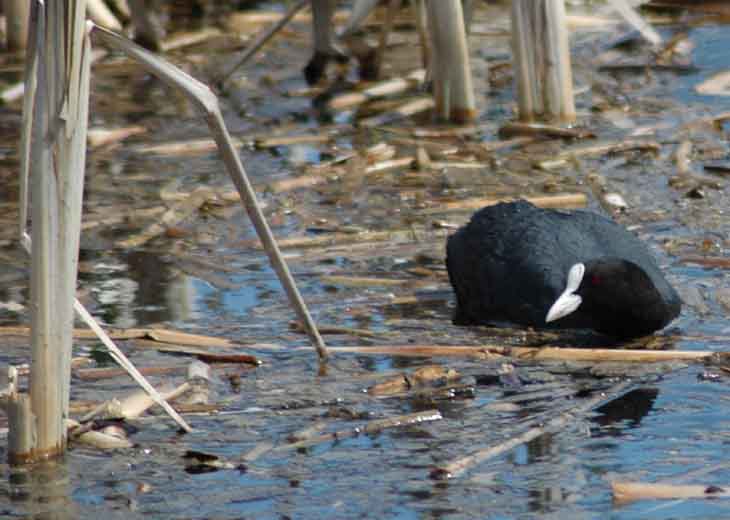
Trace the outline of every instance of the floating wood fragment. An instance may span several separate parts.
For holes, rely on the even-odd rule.
[[[695,91],[700,94],[705,95],[726,96],[730,96],[730,71],[722,71],[711,76],[695,86]]]
[[[566,138],[575,139],[594,138],[596,134],[589,130],[578,128],[572,128],[550,125],[535,123],[529,123],[511,122],[502,126],[499,130],[500,137],[505,138],[509,138],[517,136],[525,136],[555,138]]]
[[[240,346],[240,344],[225,338],[216,337],[158,328],[132,328],[130,329],[109,329],[108,334],[111,339],[118,340],[143,339],[155,342],[202,347],[220,347],[227,348]],[[0,336],[30,336],[30,328],[23,326],[1,326],[0,331]],[[76,328],[73,332],[74,339],[96,339],[96,335],[93,330]]]
[[[376,83],[358,92],[353,92],[341,94],[333,97],[327,104],[328,109],[334,111],[352,109],[368,101],[390,95],[400,94],[405,91],[417,88],[423,84],[426,74],[425,69],[419,69],[402,78],[394,78]]]
[[[364,329],[358,329],[347,327],[324,325],[319,326],[320,333],[325,334],[337,334],[341,335],[344,334],[359,337],[374,338],[388,334],[385,332],[378,333]],[[293,321],[290,324],[290,328],[298,332],[306,333],[306,332],[301,322]]]
[[[267,185],[266,189],[272,193],[281,193],[304,188],[308,188],[330,182],[331,178],[329,176],[321,175],[315,176],[306,175],[302,176],[284,179],[272,182]]]
[[[460,126],[450,125],[446,127],[422,128],[416,128],[408,131],[412,136],[419,138],[460,138],[476,135],[481,130],[477,127],[472,125]]]
[[[320,279],[322,283],[327,284],[338,285],[352,287],[374,287],[378,286],[385,287],[396,287],[413,285],[418,283],[418,280],[410,279],[398,279],[374,277],[361,277],[353,276],[331,275],[322,275]]]
[[[496,198],[470,198],[459,201],[439,202],[437,206],[420,210],[419,213],[424,214],[434,214],[452,211],[463,211],[479,209],[486,206],[496,205],[501,202],[507,202],[520,199],[525,200],[539,207],[546,208],[579,208],[584,207],[588,204],[588,199],[586,195],[582,193],[568,193],[563,194],[544,196],[512,197]]]
[[[156,404],[146,392],[142,391],[137,391],[119,400],[121,416],[126,419],[132,419],[140,416],[147,410]],[[172,401],[190,390],[191,386],[188,382],[186,382],[173,389],[159,391],[163,399],[167,401]]]
[[[383,172],[412,167],[415,161],[415,157],[403,157],[400,158],[382,161],[371,165],[367,166],[364,171],[367,174],[383,173]]]
[[[0,101],[4,104],[9,104],[18,100],[22,98],[24,93],[25,87],[24,83],[20,82],[6,87],[0,91]]]
[[[455,154],[460,151],[460,147],[452,143],[432,140],[419,139],[408,137],[395,136],[389,139],[389,142],[395,145],[408,146],[425,149],[430,155],[441,157]]]
[[[359,233],[348,233],[340,232],[312,237],[295,237],[279,240],[278,244],[281,249],[326,247],[336,245],[359,243],[382,242],[409,242],[429,240],[436,238],[446,237],[447,231],[440,229],[434,230],[414,229],[405,230],[379,231],[366,231]],[[259,242],[250,242],[255,248],[261,248]]]
[[[327,133],[319,133],[321,134],[282,136],[260,138],[254,139],[254,146],[261,149],[272,148],[282,146],[288,146],[306,144],[320,144],[329,142],[333,137]]]
[[[616,142],[607,142],[571,147],[558,155],[558,158],[563,159],[576,158],[594,156],[599,156],[633,150],[648,151],[658,153],[661,149],[659,142],[637,139],[627,139],[627,140]]]
[[[138,339],[136,338],[151,340],[156,342],[195,346],[200,347],[235,347],[237,344],[228,339],[181,332],[172,330],[155,328],[155,329],[124,329],[117,331],[113,331],[114,336],[119,335],[121,340],[122,338],[131,339]]]
[[[263,24],[273,24],[278,22],[286,15],[278,11],[266,11],[257,9],[234,12],[227,15],[225,22],[226,28],[231,32],[244,32],[245,25],[257,29]],[[350,14],[349,10],[335,10],[331,22],[336,24],[345,23],[349,18]],[[300,23],[311,23],[312,19],[312,12],[301,12],[296,14],[292,17],[292,21]]]
[[[193,139],[182,141],[166,142],[155,144],[145,144],[132,147],[132,152],[143,154],[152,154],[168,156],[183,156],[198,155],[217,151],[217,146],[214,140],[210,138],[202,138],[200,139]],[[242,146],[244,143],[232,136],[234,143],[238,146]]]
[[[639,500],[648,500],[667,499],[674,500],[703,498],[707,499],[730,498],[730,485],[719,486],[715,485],[677,485],[661,483],[628,482],[610,482],[615,502],[620,505]]]
[[[461,378],[460,374],[454,370],[437,365],[432,365],[417,369],[412,373],[403,373],[392,377],[384,381],[378,383],[368,388],[367,392],[372,395],[383,396],[391,396],[395,394],[400,394],[406,391],[421,387],[433,386],[446,383],[452,382]]]
[[[213,352],[208,348],[204,348],[193,346],[170,343],[162,343],[155,341],[144,339],[137,339],[130,343],[130,345],[135,348],[144,348],[156,350],[160,352],[164,352],[199,357],[201,359],[206,356],[214,356],[216,355],[223,356],[228,353],[221,353]],[[219,359],[223,359],[221,356]]]
[[[394,145],[392,144],[384,142],[380,142],[366,148],[362,154],[368,163],[369,164],[373,164],[377,162],[389,160],[394,158],[398,151]]]
[[[176,33],[171,35],[161,42],[161,50],[164,52],[168,52],[203,43],[222,34],[221,30],[213,27],[208,27],[200,30]]]
[[[687,175],[691,173],[691,162],[690,157],[692,150],[692,142],[688,139],[684,139],[678,145],[674,153],[674,160],[677,167],[677,174],[682,175]]]
[[[87,381],[94,381],[124,376],[128,376],[127,371],[123,369],[111,368],[87,368],[83,369],[78,369],[73,371],[73,375],[79,379]],[[180,374],[184,373],[187,367],[183,365],[179,366],[155,367],[144,367],[138,368],[139,372],[145,376],[154,375],[163,375]]]
[[[126,449],[131,448],[135,445],[127,439],[93,430],[89,430],[84,432],[77,436],[70,435],[69,437],[74,439],[74,441],[92,446],[101,449]],[[66,424],[67,428],[72,429],[80,427],[80,423],[66,418]]]
[[[421,424],[438,420],[443,418],[441,414],[438,410],[427,410],[425,411],[382,419],[373,420],[368,422],[363,425],[349,429],[325,434],[275,448],[275,451],[286,451],[308,447],[326,442],[338,441],[347,438],[355,437],[364,434],[371,435],[376,434],[386,429]]]
[[[112,129],[102,128],[92,128],[87,131],[87,139],[88,143],[91,148],[96,148],[121,141],[129,137],[145,133],[147,132],[147,128],[142,126],[129,126],[125,127]]]
[[[167,228],[178,224],[186,219],[195,212],[209,199],[213,192],[210,188],[202,186],[197,188],[185,199],[174,204],[161,216],[160,221],[152,224],[136,235],[116,242],[115,246],[125,249],[130,249],[138,247],[163,234]]]
[[[462,170],[485,170],[491,166],[487,163],[479,162],[455,161],[431,161],[429,165],[430,168],[438,170],[447,170],[451,169]]]
[[[409,101],[400,105],[394,109],[382,114],[358,120],[356,125],[368,128],[376,127],[385,124],[391,123],[429,110],[433,108],[435,104],[432,97],[421,97]]]
[[[118,32],[122,32],[122,25],[114,14],[102,0],[87,0],[86,8],[88,16],[97,24],[108,29]]]
[[[331,347],[332,352],[411,357],[471,357],[479,359],[501,359],[507,357],[528,361],[612,362],[641,363],[676,361],[698,362],[710,359],[719,354],[711,351],[648,350],[605,348],[577,348],[550,346],[540,347],[513,347],[497,345],[408,345],[372,345]],[[256,345],[255,348],[277,350],[284,348],[280,346],[266,345]],[[311,347],[299,347],[306,350]]]
[[[148,208],[138,208],[125,210],[118,214],[113,214],[97,215],[85,216],[84,220],[81,224],[81,230],[87,230],[102,226],[110,226],[124,223],[132,221],[136,219],[144,219],[155,218],[167,211],[167,207],[161,205]]]
[[[537,426],[532,427],[521,433],[508,436],[508,440],[497,445],[483,449],[449,463],[441,465],[433,469],[430,474],[431,478],[439,480],[459,477],[472,468],[486,461],[498,456],[547,433],[553,433],[576,423],[576,417],[615,399],[627,391],[631,383],[620,383],[605,392],[601,392],[596,396],[586,400],[568,411]]]
[[[707,267],[721,268],[726,269],[730,268],[730,258],[726,257],[717,257],[693,255],[682,256],[680,260],[684,263],[689,263],[701,265]]]

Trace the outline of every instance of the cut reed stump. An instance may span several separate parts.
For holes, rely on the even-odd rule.
[[[564,4],[564,0],[513,0],[512,5],[512,42],[515,74],[518,95],[519,117],[520,121],[533,121],[539,118],[567,123],[575,121],[576,116],[574,102],[568,38]]]
[[[28,393],[11,392],[6,403],[9,417],[10,441],[8,455],[10,463],[37,462],[58,457],[65,452],[67,442],[65,420],[68,415],[72,337],[85,157],[91,50],[84,23],[86,4],[84,0],[52,2],[31,1],[26,69],[21,148],[20,211],[19,231],[21,243],[31,254],[31,373]],[[32,237],[27,234],[28,201],[32,197]]]
[[[473,121],[476,116],[476,111],[462,6],[460,0],[428,0],[427,6],[429,30],[431,38],[431,67],[436,113],[439,118],[459,124]]]

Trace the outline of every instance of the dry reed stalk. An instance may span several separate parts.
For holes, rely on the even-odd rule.
[[[375,338],[389,334],[386,332],[374,332],[370,330],[336,326],[326,326],[320,326],[320,332],[323,334],[344,334],[359,337]],[[290,327],[294,330],[300,332],[305,332],[305,331],[301,323],[297,322],[292,322]]]
[[[261,138],[254,139],[254,146],[261,149],[302,144],[320,144],[330,142],[333,136],[326,132],[321,134],[309,135],[282,136]]]
[[[412,72],[403,78],[394,78],[376,83],[358,92],[340,94],[332,98],[327,104],[328,109],[333,111],[353,109],[371,100],[390,95],[399,94],[412,89],[419,87],[423,84],[426,75],[425,70],[420,69]]]
[[[228,171],[239,193],[243,204],[276,273],[296,314],[306,326],[310,340],[316,348],[320,360],[324,362],[327,357],[326,347],[304,302],[260,207],[255,193],[226,127],[217,98],[208,87],[186,74],[178,68],[123,38],[96,26],[93,33],[109,44],[122,50],[150,72],[172,87],[180,90],[191,100],[204,116]]]
[[[30,11],[30,0],[6,0],[3,4],[6,23],[6,29],[5,31],[7,50],[11,51],[25,50],[28,38],[28,26]]]
[[[236,64],[228,71],[221,75],[216,83],[224,87],[226,83],[236,70],[242,66],[279,31],[301,10],[309,3],[309,0],[301,0],[291,5],[283,16],[279,15],[273,26],[259,33],[254,40],[243,53]]]
[[[648,41],[655,47],[659,47],[662,43],[662,39],[658,32],[651,27],[631,5],[625,0],[610,0],[610,3],[624,19],[626,21],[631,25]]]
[[[185,47],[197,45],[205,42],[213,38],[221,35],[222,33],[218,28],[209,27],[196,31],[177,33],[162,41],[160,45],[162,52],[168,52],[181,49]]]
[[[547,433],[553,433],[563,429],[575,423],[578,417],[585,414],[591,410],[615,399],[628,390],[631,383],[623,382],[596,396],[589,399],[543,424],[531,428],[517,435],[510,435],[508,440],[496,445],[476,452],[447,464],[438,466],[432,470],[431,477],[435,479],[443,479],[459,477],[474,467],[488,460],[496,457],[520,445],[528,442]]]
[[[508,122],[499,129],[499,135],[504,138],[508,138],[516,136],[524,136],[550,138],[562,138],[575,139],[594,138],[595,135],[592,131],[580,128],[566,128],[566,127],[530,122],[529,120],[525,122]]]
[[[120,340],[139,339],[146,339],[158,342],[203,347],[235,347],[239,345],[228,339],[224,338],[181,332],[167,329],[153,328],[135,328],[131,329],[112,329],[106,333],[110,339]],[[30,328],[22,326],[2,326],[0,330],[0,336],[26,336],[30,335]],[[73,330],[73,337],[80,339],[93,339],[98,337],[93,330],[77,328]]]
[[[84,431],[74,434],[74,430],[84,427],[78,422],[67,418],[66,425],[71,434],[74,441],[80,443],[88,445],[100,449],[126,449],[131,448],[135,445],[126,438],[122,438],[97,431],[91,430]]]
[[[119,410],[122,418],[129,419],[133,419],[138,417],[157,403],[149,396],[147,392],[142,391],[138,391],[119,400]],[[191,389],[191,385],[188,381],[174,388],[167,390],[160,390],[160,394],[165,401],[173,401],[187,392]]]
[[[31,325],[32,365],[29,388],[30,408],[17,415],[18,423],[9,425],[15,436],[28,442],[21,443],[29,451],[8,454],[11,461],[32,462],[57,457],[66,450],[66,431],[63,419],[68,416],[73,318],[73,304],[76,285],[81,209],[84,173],[91,51],[90,42],[83,22],[86,6],[83,0],[45,4],[39,1],[31,3],[29,53],[26,65],[26,93],[21,151],[20,210],[19,235],[22,246],[31,254]],[[26,233],[29,193],[29,180],[34,203],[32,209],[33,239]],[[17,393],[8,404],[13,412],[17,406],[25,407],[27,400]],[[30,425],[24,418],[26,411],[32,415]]]
[[[96,148],[111,144],[116,143],[129,137],[146,133],[148,129],[142,126],[128,126],[130,127],[117,128],[113,129],[101,128],[88,129],[87,133],[88,145],[92,148]]]
[[[314,445],[332,441],[338,441],[347,438],[355,437],[363,434],[374,435],[386,429],[424,423],[442,419],[441,413],[437,410],[427,410],[425,411],[382,419],[372,420],[358,427],[325,434],[281,446],[274,448],[274,451],[285,451],[309,447]]]
[[[677,167],[677,175],[687,175],[691,174],[691,161],[690,156],[692,152],[692,142],[687,139],[683,139],[679,144],[675,150],[674,155],[674,161]]]
[[[385,355],[409,357],[472,357],[480,359],[491,359],[509,357],[527,361],[563,361],[596,363],[603,362],[646,363],[675,361],[694,362],[703,362],[717,354],[711,351],[671,351],[627,349],[551,347],[512,347],[497,345],[408,345],[374,345],[329,347],[332,352],[372,355]],[[251,345],[251,349],[278,350],[285,347],[271,345]]]
[[[324,284],[329,284],[350,287],[397,287],[418,285],[420,280],[410,279],[399,279],[375,277],[365,277],[336,275],[322,275],[319,280]]]
[[[358,120],[357,125],[362,127],[369,128],[391,123],[431,109],[435,106],[434,100],[429,97],[420,97],[402,104],[391,110],[385,113]]]
[[[78,369],[73,372],[74,376],[85,381],[95,381],[114,378],[128,375],[124,369],[106,368],[87,368],[83,369]],[[154,375],[166,375],[182,373],[187,369],[187,366],[164,366],[160,367],[144,367],[138,368],[139,372],[145,376]]]
[[[627,482],[610,482],[615,502],[621,505],[640,500],[672,499],[670,500],[701,498],[709,499],[724,498],[730,498],[730,487],[726,486],[706,485],[680,485],[664,483],[651,483]]]
[[[186,199],[177,202],[171,207],[160,217],[159,222],[153,223],[136,235],[116,242],[116,246],[123,249],[132,249],[140,246],[159,236],[164,234],[167,229],[176,225],[183,221],[197,211],[205,202],[209,200],[213,192],[211,189],[205,186],[200,186],[190,193]]]
[[[628,139],[623,141],[599,143],[569,147],[558,155],[557,159],[565,159],[586,157],[593,156],[600,156],[612,153],[617,153],[632,150],[638,150],[658,153],[661,149],[661,145],[655,141],[651,141],[636,139]]]
[[[512,4],[512,45],[518,96],[519,115],[520,121],[532,121],[539,117],[558,120],[565,123],[572,123],[576,118],[574,102],[567,27],[566,29],[564,0],[514,0]]]
[[[545,196],[507,197],[497,199],[491,198],[471,198],[459,201],[444,202],[440,202],[438,206],[431,208],[427,208],[418,212],[421,214],[432,214],[443,213],[453,211],[462,211],[478,209],[483,207],[520,199],[525,200],[539,207],[546,208],[581,208],[587,206],[588,198],[585,194],[579,193],[562,194]]]
[[[401,157],[401,158],[386,160],[367,166],[364,170],[364,174],[375,174],[405,168],[411,167],[415,161],[415,157]]]
[[[89,18],[99,25],[108,29],[116,31],[122,31],[122,25],[103,0],[86,0],[86,8]]]
[[[688,255],[680,258],[683,263],[691,263],[700,265],[708,267],[713,267],[726,269],[730,268],[730,258],[725,257],[695,256]]]
[[[279,246],[283,249],[300,248],[309,248],[326,247],[336,245],[358,243],[385,242],[407,242],[433,240],[435,238],[442,238],[446,236],[446,232],[442,230],[408,229],[410,230],[376,231],[367,231],[359,233],[344,233],[340,232],[327,235],[312,237],[293,237],[288,239],[284,239],[279,242]],[[259,244],[255,247],[261,247]]]
[[[434,99],[437,116],[448,121],[460,124],[475,120],[476,108],[473,90],[468,49],[461,0],[427,0],[428,19],[431,47],[431,62],[430,71],[433,76]]]

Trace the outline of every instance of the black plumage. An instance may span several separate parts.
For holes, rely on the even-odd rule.
[[[587,211],[570,212],[538,208],[526,201],[516,201],[483,208],[474,214],[469,223],[450,236],[447,243],[447,266],[451,283],[455,289],[457,303],[454,324],[490,324],[503,321],[538,327],[587,328],[618,338],[638,337],[664,327],[680,313],[681,301],[675,290],[664,277],[647,248],[635,235],[609,219]],[[585,273],[575,293],[581,302],[574,311],[548,324],[545,320],[549,310],[565,290],[571,267],[579,263],[585,264]]]

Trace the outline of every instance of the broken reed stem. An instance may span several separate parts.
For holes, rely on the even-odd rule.
[[[373,420],[366,423],[362,426],[325,434],[277,447],[274,451],[282,451],[303,448],[326,442],[335,441],[358,436],[362,434],[375,434],[387,429],[398,427],[424,423],[442,419],[442,415],[439,411],[434,409],[389,418]]]
[[[21,150],[20,212],[19,235],[21,243],[31,255],[31,365],[29,395],[14,393],[8,406],[15,420],[8,425],[13,432],[13,448],[26,450],[22,452],[9,452],[9,461],[19,463],[34,462],[59,456],[66,450],[66,431],[63,419],[68,416],[73,318],[72,302],[75,295],[85,157],[91,47],[83,21],[86,11],[85,0],[69,0],[47,4],[37,0],[30,3],[29,56],[26,67],[27,96],[24,102],[24,119]],[[29,178],[32,195],[33,242],[26,233]],[[31,408],[25,409],[27,397]]]
[[[505,356],[528,361],[610,362],[642,363],[675,361],[698,362],[708,359],[717,353],[710,351],[677,351],[613,349],[554,347],[512,347],[493,345],[470,346],[458,345],[447,346],[427,345],[407,345],[338,346],[330,346],[329,350],[333,352],[369,355],[385,355],[411,357],[432,357],[436,356],[455,357],[469,357],[493,359]],[[274,350],[286,348],[269,345],[258,345],[251,348]]]
[[[124,354],[113,342],[102,328],[98,324],[91,315],[79,301],[74,299],[74,308],[77,313],[96,334],[108,350],[113,359],[128,372],[139,385],[148,393],[152,400],[161,406],[177,423],[184,431],[189,432],[193,430],[185,421],[157,391],[146,379],[128,359]]]
[[[326,346],[303,300],[260,207],[254,190],[250,182],[224,121],[217,98],[207,86],[191,77],[180,69],[118,35],[92,24],[94,32],[106,43],[122,50],[148,71],[170,86],[183,92],[203,114],[216,143],[228,171],[239,193],[242,202],[275,271],[298,317],[305,325],[310,340],[315,347],[321,362],[325,362],[327,358]]]
[[[673,500],[682,499],[703,498],[707,499],[718,498],[730,498],[729,486],[703,485],[678,485],[662,483],[618,482],[611,482],[615,503],[622,505],[633,501],[644,500],[671,499]]]
[[[216,83],[223,88],[225,84],[236,70],[242,66],[281,29],[302,9],[309,4],[309,0],[300,0],[289,7],[286,13],[270,28],[258,34],[256,38],[247,48],[243,53],[239,60],[228,72],[224,73]]]
[[[475,466],[500,455],[520,445],[528,442],[546,433],[556,432],[575,422],[577,416],[582,415],[599,406],[615,399],[628,390],[632,383],[628,382],[623,382],[586,401],[553,419],[549,420],[543,425],[534,427],[499,444],[476,452],[447,464],[434,468],[431,473],[431,477],[435,479],[455,478],[460,476]]]
[[[418,69],[401,78],[394,78],[375,83],[369,87],[357,92],[348,92],[334,96],[327,104],[327,108],[332,111],[353,109],[366,102],[385,96],[399,94],[408,90],[417,88],[424,84],[426,76],[426,71],[422,69]]]

